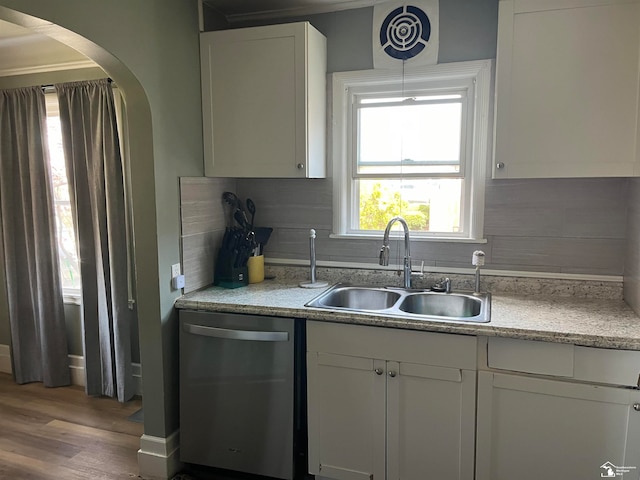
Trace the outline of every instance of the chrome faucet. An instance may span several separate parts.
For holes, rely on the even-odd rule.
[[[386,227],[383,240],[383,245],[380,251],[379,260],[379,264],[385,266],[389,266],[389,253],[390,255],[389,238],[390,230],[392,226],[396,221],[400,222],[404,230],[404,244],[405,248],[404,265],[403,269],[404,273],[404,288],[411,288],[411,272],[410,239],[409,227],[404,219],[400,216],[396,216],[389,221]]]

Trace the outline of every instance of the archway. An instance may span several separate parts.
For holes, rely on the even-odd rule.
[[[129,139],[129,154],[132,159],[130,170],[131,174],[134,234],[134,241],[136,256],[137,311],[139,324],[145,319],[147,324],[145,328],[140,327],[140,331],[155,332],[151,337],[161,336],[158,283],[158,247],[156,239],[156,214],[154,172],[153,143],[150,105],[145,91],[140,82],[128,67],[108,51],[84,37],[53,23],[17,11],[0,5],[0,19],[7,21],[46,35],[67,45],[85,55],[101,67],[118,85],[127,108],[127,135]],[[148,421],[157,429],[164,430],[165,412],[165,404],[161,401],[145,413],[145,433]],[[154,376],[152,370],[143,380],[146,392],[163,389],[162,366],[159,378]],[[145,363],[145,355],[141,345],[141,363]],[[144,224],[145,228],[135,228],[135,224]]]

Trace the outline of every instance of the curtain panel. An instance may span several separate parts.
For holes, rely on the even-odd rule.
[[[46,111],[44,95],[40,87],[0,91],[0,210],[11,338],[13,372],[17,383],[41,381],[48,387],[70,385],[70,378],[63,299],[58,260],[52,185],[49,167],[46,127]]]
[[[131,324],[136,318],[128,306],[127,246],[123,170],[117,130],[113,93],[109,80],[102,80],[55,85],[58,97],[64,151],[70,185],[71,205],[76,228],[81,264],[86,388],[87,394],[112,396],[123,402],[130,399],[134,393],[131,359]]]

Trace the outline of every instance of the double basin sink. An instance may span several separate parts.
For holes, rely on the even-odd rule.
[[[447,293],[391,287],[366,287],[337,284],[309,302],[305,305],[310,307],[352,311],[353,312],[372,313],[410,319],[436,321],[457,321],[486,323],[490,321],[490,294],[486,293],[479,294],[458,292],[452,293]]]

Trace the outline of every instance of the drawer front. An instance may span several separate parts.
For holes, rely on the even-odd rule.
[[[487,366],[492,369],[568,378],[584,382],[626,386],[638,386],[640,378],[640,351],[618,350],[576,346],[569,344],[502,338],[488,338],[487,353]]]
[[[420,364],[475,370],[477,365],[477,337],[460,335],[357,325],[314,321],[307,321],[307,351],[332,353],[342,355],[375,358]]]
[[[633,386],[638,386],[640,378],[640,351],[618,350],[604,349],[575,346],[575,367],[574,378],[578,380],[614,385]]]
[[[488,338],[488,368],[544,375],[564,377],[573,377],[574,371],[574,345],[504,338]]]

